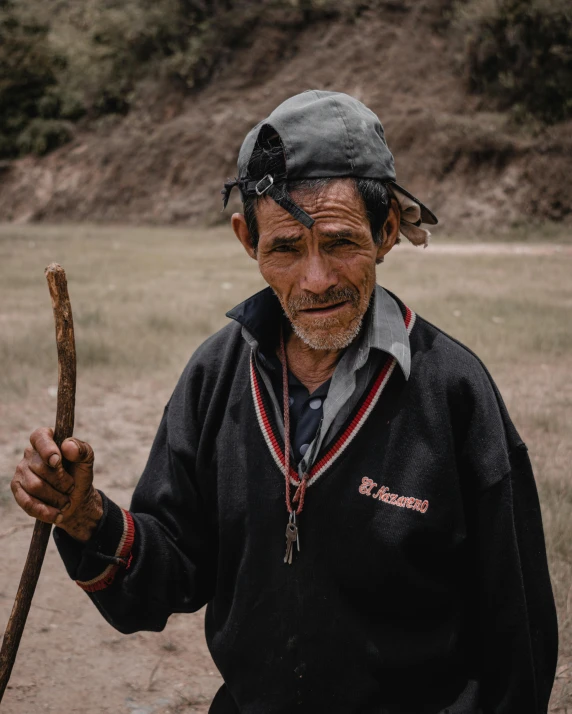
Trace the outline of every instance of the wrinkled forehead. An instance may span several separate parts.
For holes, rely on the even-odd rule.
[[[318,233],[326,228],[333,230],[335,227],[355,231],[369,231],[369,224],[364,205],[352,179],[333,179],[313,184],[304,184],[292,189],[291,194],[296,201],[317,223],[310,229],[306,229],[288,212],[270,198],[259,199],[257,206],[257,220],[260,235],[286,229],[294,233],[311,232]]]

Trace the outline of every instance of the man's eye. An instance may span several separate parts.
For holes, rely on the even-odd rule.
[[[353,244],[351,243],[353,242],[347,239],[337,239],[332,243],[332,247],[344,246]]]
[[[278,246],[274,248],[274,252],[295,252],[296,250],[293,246],[283,245],[282,246]]]

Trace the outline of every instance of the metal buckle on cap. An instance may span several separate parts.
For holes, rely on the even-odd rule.
[[[255,191],[258,196],[262,196],[274,183],[273,177],[269,174],[268,174],[258,182],[255,187]],[[268,183],[261,188],[260,189],[261,184],[265,181]]]

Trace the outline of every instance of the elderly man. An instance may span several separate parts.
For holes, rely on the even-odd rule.
[[[205,637],[225,682],[211,705],[210,714],[320,714],[538,714],[546,711],[555,671],[557,632],[538,501],[527,451],[486,368],[470,350],[440,331],[376,283],[376,268],[402,235],[419,245],[429,238],[421,223],[437,223],[433,214],[395,181],[394,165],[378,118],[360,102],[344,94],[311,90],[287,100],[247,135],[238,158],[238,178],[224,185],[224,201],[237,184],[243,197],[244,213],[232,215],[232,229],[270,286],[227,313],[233,321],[197,349],[170,398],[129,512],[120,508],[92,485],[93,452],[88,444],[70,438],[58,451],[49,429],[37,429],[13,480],[15,499],[29,514],[57,525],[55,540],[69,572],[109,622],[121,632],[162,629],[173,612],[192,612],[207,604]]]

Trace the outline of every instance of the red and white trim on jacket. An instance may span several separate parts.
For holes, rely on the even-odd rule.
[[[371,389],[354,418],[345,430],[328,451],[310,470],[307,486],[312,486],[326,471],[344,451],[355,437],[375,407],[396,365],[396,357],[389,356]],[[270,424],[262,398],[259,382],[254,365],[253,355],[251,355],[250,369],[252,394],[259,425],[271,454],[278,468],[283,472],[284,464],[284,454]],[[416,317],[415,313],[406,307],[406,313],[404,321],[409,336],[414,325]],[[301,481],[297,473],[290,463],[290,481],[296,487]]]
[[[128,511],[121,509],[123,520],[123,532],[115,553],[115,558],[127,559],[130,555],[134,540],[135,530],[134,523],[131,515]],[[121,566],[116,564],[109,564],[100,575],[88,581],[75,581],[85,592],[96,592],[107,588],[113,581],[117,572]],[[127,561],[128,566],[130,561]]]

